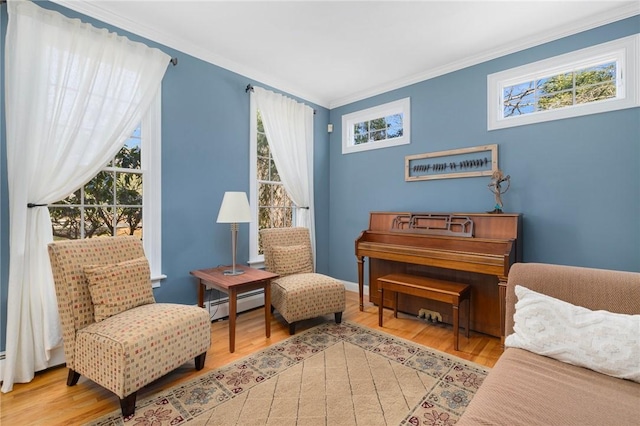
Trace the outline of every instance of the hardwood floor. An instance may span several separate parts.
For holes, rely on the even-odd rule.
[[[26,384],[15,384],[12,392],[0,395],[0,425],[73,425],[82,424],[119,408],[118,398],[112,393],[81,376],[77,386],[66,387],[67,369],[63,366],[36,373],[33,382]],[[212,342],[203,371],[196,372],[192,362],[186,364],[142,389],[138,393],[139,400],[159,390],[167,388],[244,357],[289,337],[288,328],[276,312],[271,325],[271,338],[267,339],[264,334],[263,309],[258,309],[239,315],[237,325],[236,350],[232,355],[228,350],[228,320],[213,322],[211,328]],[[451,325],[431,325],[420,319],[402,314],[394,320],[392,310],[385,310],[384,332],[487,366],[492,367],[503,352],[498,338],[472,332],[468,339],[460,332],[460,351],[454,351]],[[378,330],[377,306],[366,303],[364,313],[358,310],[357,293],[347,292],[347,307],[342,319]],[[333,321],[333,315],[299,323],[295,332],[301,332],[325,321]]]

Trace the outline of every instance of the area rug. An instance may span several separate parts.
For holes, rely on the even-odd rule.
[[[463,412],[488,373],[488,368],[416,344],[381,332],[348,322],[338,324],[328,322],[301,333],[241,360],[204,374],[188,382],[160,392],[138,401],[135,414],[123,419],[118,410],[95,421],[90,425],[177,425],[185,423],[192,425],[304,425],[453,425]]]

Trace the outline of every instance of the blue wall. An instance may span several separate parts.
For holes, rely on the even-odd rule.
[[[639,32],[640,17],[635,17],[328,111],[315,105],[315,192],[318,270],[348,281],[357,281],[354,240],[368,225],[368,213],[375,210],[422,211],[485,211],[493,208],[493,195],[487,190],[488,177],[414,182],[404,182],[404,157],[408,155],[495,143],[499,144],[500,167],[513,178],[511,188],[504,198],[506,211],[524,213],[524,260],[640,271],[640,108],[488,132],[486,128],[486,78],[487,74]],[[158,301],[196,303],[196,286],[188,271],[229,262],[228,227],[214,223],[225,190],[249,190],[249,98],[244,91],[245,85],[257,82],[118,29],[119,33],[179,57],[178,67],[169,67],[163,81],[162,113],[163,161],[163,272],[169,276],[155,292]],[[412,143],[405,146],[345,155],[341,154],[341,115],[408,96],[412,99]],[[0,324],[5,324],[8,274],[8,209],[4,113],[0,117]],[[111,30],[116,29],[51,3],[43,2],[38,4]],[[248,225],[240,225],[239,262],[248,258]],[[7,20],[5,4],[0,7],[1,62],[4,58],[4,39]],[[4,107],[4,78],[0,78],[0,113]],[[0,352],[5,348],[5,327],[0,325]],[[334,132],[328,137],[325,124],[334,123]]]
[[[331,110],[330,121],[335,126],[330,138],[330,273],[334,277],[353,282],[358,281],[353,241],[368,225],[369,211],[390,211],[481,212],[491,210],[494,204],[493,195],[488,189],[489,178],[482,177],[410,182],[404,181],[404,157],[408,155],[497,143],[499,147],[499,165],[511,178],[511,188],[503,197],[506,212],[522,212],[524,219],[524,261],[552,263],[640,271],[640,109],[636,108],[487,132],[487,75],[499,71],[636,33],[640,31],[640,16],[625,20],[487,62]],[[411,145],[343,155],[341,151],[341,115],[405,97],[411,97]]]
[[[162,83],[162,241],[163,272],[168,276],[154,292],[157,301],[195,304],[197,300],[196,282],[189,274],[190,270],[231,263],[229,226],[215,223],[224,192],[230,190],[249,191],[249,95],[245,93],[245,85],[260,83],[102,23],[49,2],[39,2],[40,6],[56,10],[70,17],[77,17],[98,27],[104,27],[178,57],[178,67],[169,66]],[[326,128],[329,110],[306,102],[317,111],[314,119],[315,133],[314,167],[317,243],[317,270],[328,274],[329,143]],[[6,137],[4,127],[4,114],[0,114],[3,126],[0,130],[0,215],[0,268],[0,352],[5,350],[7,292],[9,256],[9,228],[6,165]],[[239,234],[238,263],[247,262],[249,249],[248,224],[241,224]],[[0,62],[4,60],[4,42],[7,20],[6,3],[0,6],[2,49]],[[4,86],[0,86],[0,107],[4,108]]]

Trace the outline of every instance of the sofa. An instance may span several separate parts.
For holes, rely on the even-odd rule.
[[[640,273],[532,263],[520,263],[512,266],[508,278],[506,298],[505,350],[477,392],[457,424],[463,425],[640,425],[640,355],[640,285]],[[554,315],[562,317],[566,304],[548,313],[523,319],[527,299],[522,294],[531,294],[546,302],[549,295],[554,303],[568,302],[572,305],[589,309],[581,312],[586,316],[609,315],[617,321],[623,321],[624,327],[618,325],[603,336],[580,323],[577,330],[568,330],[572,337],[567,337],[565,342],[575,342],[575,335],[579,336],[578,343],[558,350],[546,346],[545,337],[546,329],[561,328],[566,324],[540,324],[548,320],[559,322]],[[626,345],[626,361],[612,361],[613,371],[626,364],[629,371],[606,374],[559,360],[571,353],[571,346],[580,347],[582,343],[611,350],[614,357],[625,351],[611,349],[618,343]],[[545,355],[520,348],[523,339],[518,334],[526,334],[526,321],[539,322],[532,339]],[[599,338],[614,338],[617,343],[613,345],[591,345]],[[630,378],[614,377],[610,374],[626,375]],[[524,293],[522,287],[533,292]],[[595,361],[608,361],[601,357]],[[619,336],[610,336],[616,333],[623,333]],[[568,316],[567,324],[573,320]]]

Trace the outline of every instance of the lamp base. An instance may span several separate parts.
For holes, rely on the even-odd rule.
[[[223,273],[223,275],[228,276],[234,276],[244,274],[244,271],[242,270],[224,270]]]

